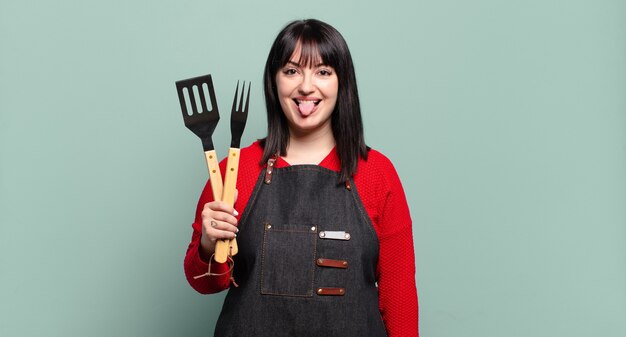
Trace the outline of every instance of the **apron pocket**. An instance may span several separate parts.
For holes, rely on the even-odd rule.
[[[264,228],[261,274],[261,294],[272,295],[294,296],[313,297],[313,288],[317,235],[317,225],[277,225],[265,223]]]

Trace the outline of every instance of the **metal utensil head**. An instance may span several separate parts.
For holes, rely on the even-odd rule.
[[[248,82],[248,88],[247,94],[244,101],[244,96],[246,85],[244,80],[242,86],[242,90],[238,105],[237,106],[238,99],[237,101],[238,96],[239,82],[237,84],[236,91],[234,97],[231,113],[231,148],[240,148],[241,137],[243,133],[245,126],[247,118],[250,98],[250,87],[252,83]]]
[[[201,139],[203,145],[204,151],[209,151],[215,149],[212,140],[212,135],[220,118],[214,89],[211,76],[210,74],[175,82],[177,90],[185,125],[188,128]],[[205,95],[205,89],[208,93],[210,101],[210,111],[207,103],[207,98]],[[191,107],[191,112],[187,107]]]

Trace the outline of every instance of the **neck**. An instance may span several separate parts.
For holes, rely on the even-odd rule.
[[[335,140],[331,128],[329,127],[311,133],[302,132],[300,133],[290,129],[290,137],[287,149],[287,155],[283,158],[292,165],[303,164],[319,164],[335,146]]]

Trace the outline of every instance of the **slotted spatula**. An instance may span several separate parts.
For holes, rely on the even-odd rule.
[[[215,149],[212,140],[212,135],[220,119],[217,102],[211,76],[211,74],[175,82],[177,90],[185,125],[189,129],[201,139],[204,151],[209,174],[209,180],[212,188],[214,200],[222,200],[223,188],[223,182]],[[209,95],[211,111],[209,110],[204,90],[204,85]],[[199,96],[199,100],[195,98],[196,92]],[[192,111],[188,111],[187,106],[190,106]],[[187,96],[188,101],[186,101],[185,92]],[[197,106],[198,101],[201,106]]]

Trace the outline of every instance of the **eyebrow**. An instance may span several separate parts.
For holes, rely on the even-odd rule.
[[[288,64],[289,64],[293,65],[297,67],[301,67],[301,65],[297,62],[289,60],[287,63]],[[324,66],[328,66],[328,65],[324,63],[320,63],[314,66],[315,68],[317,67]]]

